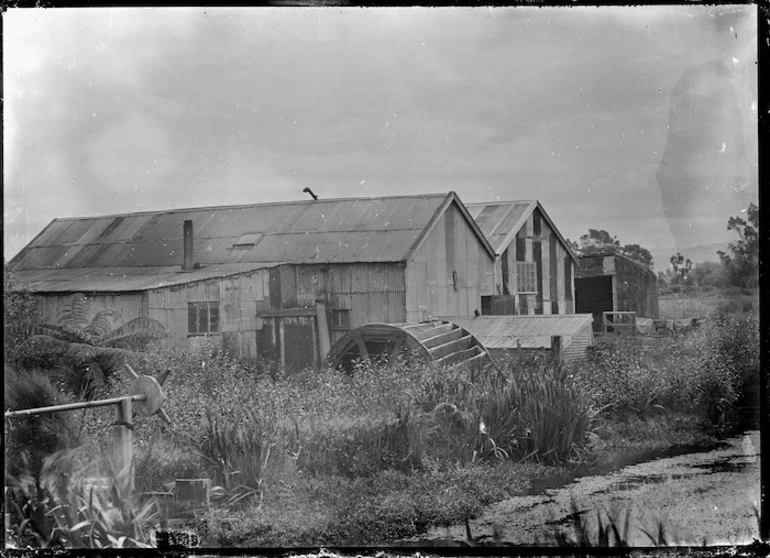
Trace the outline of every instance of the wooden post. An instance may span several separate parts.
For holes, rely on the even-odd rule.
[[[330,338],[326,312],[325,301],[316,299],[317,326],[320,355],[320,361],[323,362],[326,358],[330,350]]]
[[[562,359],[562,336],[551,336],[551,343],[552,359],[557,363],[561,363]]]
[[[112,434],[113,448],[113,462],[118,476],[128,475],[128,486],[130,491],[133,492],[134,484],[132,465],[132,401],[129,397],[116,404],[116,423],[113,428]]]

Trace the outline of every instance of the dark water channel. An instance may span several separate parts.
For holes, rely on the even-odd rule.
[[[478,517],[463,525],[433,529],[426,534],[398,543],[407,546],[526,545],[548,546],[557,531],[565,532],[574,527],[580,516],[623,517],[627,512],[631,518],[627,542],[639,546],[648,546],[652,543],[643,531],[654,532],[662,524],[672,544],[746,544],[759,533],[754,509],[759,503],[759,430],[749,430],[708,445],[683,445],[657,450],[630,450],[604,453],[594,462],[579,465],[558,475],[534,481],[526,494],[491,505]]]
[[[550,489],[556,489],[564,487],[583,477],[607,475],[629,466],[661,459],[680,456],[696,452],[710,451],[726,447],[727,443],[721,441],[708,444],[678,445],[660,449],[619,450],[604,453],[592,462],[578,464],[574,469],[565,471],[561,474],[551,476],[533,481],[526,495],[536,495],[541,494]],[[652,478],[639,479],[639,482],[655,482]]]

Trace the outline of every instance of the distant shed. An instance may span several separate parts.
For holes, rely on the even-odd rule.
[[[575,275],[576,309],[577,313],[592,313],[594,318],[593,328],[596,333],[602,330],[602,312],[634,311],[638,317],[651,318],[659,318],[657,286],[657,278],[654,272],[645,266],[619,254],[596,254],[579,257],[579,265]]]
[[[592,316],[588,314],[561,315],[553,315],[524,316],[518,315],[465,317],[457,316],[440,318],[454,323],[474,336],[487,350],[494,360],[504,360],[514,354],[519,349],[530,351],[550,351],[552,347],[552,337],[560,337],[561,355],[564,362],[571,362],[584,358],[586,349],[593,344]]]

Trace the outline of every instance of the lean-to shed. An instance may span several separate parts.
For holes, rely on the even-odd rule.
[[[484,316],[472,317],[454,316],[441,318],[457,325],[472,334],[498,363],[503,363],[515,355],[518,350],[529,351],[558,351],[561,359],[565,362],[570,362],[584,358],[586,349],[593,344],[592,316],[588,314],[567,315],[517,316]]]
[[[575,276],[577,312],[594,314],[593,328],[596,333],[602,330],[602,312],[634,311],[638,317],[657,319],[659,315],[657,288],[657,278],[654,272],[645,266],[619,254],[608,253],[580,256],[580,263]]]
[[[469,211],[487,238],[497,254],[495,270],[495,293],[485,299],[482,311],[484,315],[507,315],[516,314],[541,315],[574,313],[574,270],[577,263],[577,258],[541,204],[535,200],[467,204]]]
[[[57,303],[76,291],[87,295],[92,315],[103,308],[113,308],[117,325],[141,315],[161,320],[169,332],[168,344],[178,345],[209,337],[237,356],[275,359],[290,367],[299,368],[320,363],[332,344],[348,331],[364,324],[418,322],[436,314],[471,315],[481,308],[481,297],[494,293],[494,251],[455,193],[432,195],[336,199],[155,211],[96,217],[55,219],[8,264],[20,287],[40,295],[43,314],[48,321],[55,322]]]

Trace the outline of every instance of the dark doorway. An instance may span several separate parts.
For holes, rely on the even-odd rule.
[[[576,313],[591,313],[593,316],[593,329],[595,333],[600,332],[602,327],[602,312],[609,311],[613,311],[612,282],[612,276],[598,276],[600,277],[575,278],[576,304]]]

